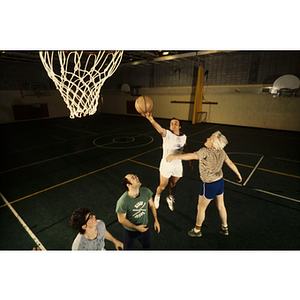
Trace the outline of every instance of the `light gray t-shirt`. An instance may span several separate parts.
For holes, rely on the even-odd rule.
[[[78,234],[73,242],[72,246],[72,250],[106,250],[104,249],[105,243],[105,237],[106,227],[104,222],[100,220],[96,220],[99,222],[96,226],[98,230],[98,232],[97,237],[93,240],[87,239],[83,234],[79,233]]]
[[[200,179],[204,182],[213,182],[219,180],[223,177],[222,167],[225,160],[229,159],[228,156],[224,150],[218,150],[216,149],[203,147],[199,149],[196,153],[199,159],[199,167]]]

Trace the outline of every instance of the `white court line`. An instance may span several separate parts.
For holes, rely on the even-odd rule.
[[[246,180],[243,184],[244,187],[252,176],[255,171],[264,157],[263,155],[252,171]]]
[[[34,241],[39,248],[40,246],[40,249],[46,251],[46,249],[34,234],[30,229],[19,215],[9,203],[0,191],[0,195],[1,197],[13,213],[24,228]]]
[[[291,198],[289,197],[284,196],[273,193],[266,191],[258,189],[252,188],[253,190],[263,193],[268,194],[273,196],[278,197],[292,201],[297,202],[299,202],[300,204],[300,200]],[[242,184],[237,183],[226,179],[224,178],[223,177],[224,181],[231,183],[232,184],[234,184],[240,186],[242,186]]]
[[[283,196],[269,192],[263,190],[257,189],[253,189],[253,190],[264,193],[274,196],[275,196],[289,200],[293,201],[298,202],[300,203],[300,200],[291,198],[284,196]]]
[[[243,185],[236,182],[231,181],[224,178],[223,177],[224,181],[226,181],[233,184],[240,186],[241,186]]]

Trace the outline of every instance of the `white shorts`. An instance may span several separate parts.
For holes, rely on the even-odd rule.
[[[161,161],[159,170],[161,175],[166,178],[170,178],[171,176],[176,177],[182,177],[183,175],[183,166],[181,162],[181,164],[174,167],[175,166],[170,166],[169,163],[164,163],[162,162]]]

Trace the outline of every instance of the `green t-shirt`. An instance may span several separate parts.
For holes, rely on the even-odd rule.
[[[138,197],[133,198],[128,195],[127,191],[121,196],[117,202],[116,207],[116,213],[122,214],[126,213],[126,218],[132,223],[136,225],[148,225],[148,202],[152,197],[153,194],[151,190],[145,187],[141,187],[139,190],[140,193]],[[132,231],[136,231],[136,230],[123,225],[127,230]]]

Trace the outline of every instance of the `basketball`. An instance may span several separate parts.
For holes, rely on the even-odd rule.
[[[153,102],[151,98],[147,96],[141,96],[136,99],[135,104],[136,111],[141,114],[144,113],[150,112],[152,110],[153,106]]]

